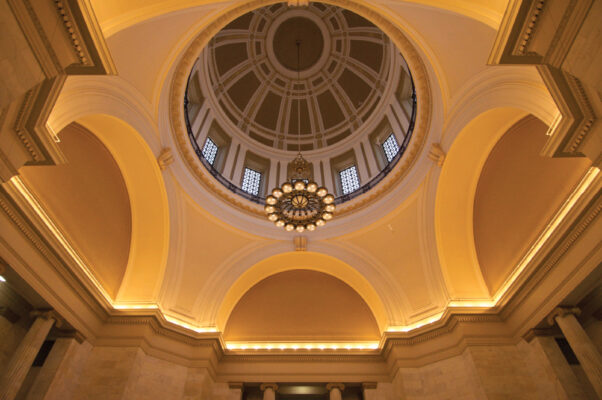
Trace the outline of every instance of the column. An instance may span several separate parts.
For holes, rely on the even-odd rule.
[[[92,348],[90,344],[83,341],[83,337],[75,331],[69,332],[61,332],[61,337],[57,338],[53,346],[30,389],[25,400],[54,400],[70,398],[75,389],[75,385],[82,369]]]
[[[376,400],[377,398],[377,383],[375,382],[363,382],[362,385],[364,400]]]
[[[595,346],[578,321],[575,315],[580,313],[579,308],[565,308],[559,307],[554,310],[548,318],[549,322],[556,322],[574,352],[591,384],[598,396],[602,399],[602,360]]]
[[[275,400],[275,393],[279,386],[275,383],[264,383],[260,385],[260,388],[263,392],[263,400]]]
[[[330,400],[342,400],[342,392],[344,389],[344,384],[340,383],[328,383],[326,387],[328,391],[329,389],[330,395]]]
[[[0,381],[0,400],[13,400],[17,394],[33,362],[55,321],[54,313],[50,312],[39,313],[39,314],[23,339],[18,346],[10,360],[4,375]]]

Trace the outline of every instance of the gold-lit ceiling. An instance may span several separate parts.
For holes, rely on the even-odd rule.
[[[391,68],[391,47],[388,37],[369,21],[350,11],[338,7],[312,2],[308,8],[290,8],[283,3],[257,9],[238,18],[225,27],[213,38],[201,57],[205,63],[212,90],[224,115],[244,133],[263,145],[291,151],[298,150],[298,109],[300,101],[301,125],[301,149],[305,151],[332,145],[347,137],[362,125],[377,107],[385,89]],[[297,79],[297,40],[300,40],[300,79]]]

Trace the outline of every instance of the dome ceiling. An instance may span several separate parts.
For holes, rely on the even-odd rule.
[[[311,150],[332,145],[347,137],[362,125],[377,107],[383,93],[392,66],[390,41],[381,30],[365,19],[350,11],[316,2],[305,8],[289,8],[283,2],[252,11],[231,22],[214,37],[201,55],[212,91],[225,117],[256,142],[275,148],[296,151],[299,141],[297,114],[299,107],[301,116],[300,132],[301,150]],[[298,79],[296,40],[300,40],[300,79]]]

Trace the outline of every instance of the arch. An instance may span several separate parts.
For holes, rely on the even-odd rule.
[[[476,254],[473,227],[473,213],[475,193],[482,168],[493,147],[508,129],[527,114],[523,109],[509,107],[499,107],[483,112],[467,124],[456,137],[447,155],[437,183],[434,218],[438,253],[442,271],[451,300],[489,300],[491,295],[483,278]]]
[[[166,264],[169,242],[169,209],[166,189],[154,154],[150,146],[159,148],[154,126],[148,117],[136,106],[138,102],[123,98],[118,92],[118,79],[103,82],[92,78],[82,78],[68,81],[57,102],[47,124],[56,132],[72,122],[77,122],[98,137],[109,151],[117,163],[125,181],[130,200],[132,219],[132,231],[129,256],[126,271],[115,299],[108,299],[113,305],[118,304],[154,303],[157,299]]]
[[[167,13],[185,10],[185,9],[204,5],[211,5],[216,2],[197,0],[158,1],[153,4],[149,1],[133,0],[126,2],[119,0],[93,0],[93,7],[99,21],[103,33],[107,38],[124,29],[150,19],[158,17]],[[495,29],[499,27],[508,1],[502,0],[463,0],[459,1],[409,0],[409,2],[428,7],[438,8],[474,19]],[[360,1],[371,7],[376,7],[368,1]],[[391,13],[385,7],[381,6],[383,13]],[[259,7],[267,2],[262,2]]]
[[[376,320],[381,333],[385,331],[388,325],[389,316],[380,294],[367,278],[347,263],[332,256],[316,252],[289,252],[275,254],[256,262],[242,273],[232,278],[232,282],[227,284],[227,288],[217,301],[216,308],[215,322],[218,329],[223,331],[230,314],[235,306],[245,293],[257,283],[272,275],[281,272],[298,269],[318,271],[335,277],[344,282],[359,294],[369,307]]]

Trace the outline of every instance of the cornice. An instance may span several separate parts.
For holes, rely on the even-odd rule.
[[[540,254],[529,271],[524,271],[523,280],[513,291],[509,291],[501,301],[504,305],[502,315],[505,319],[518,308],[523,301],[537,288],[541,281],[551,274],[565,255],[586,232],[595,220],[599,217],[602,210],[602,178],[598,176],[597,182],[591,185],[589,191],[575,208],[574,213],[569,220],[565,222],[560,234],[549,239],[541,250]]]
[[[600,104],[599,93],[586,90],[579,77],[573,76],[563,69],[566,58],[574,44],[580,28],[586,19],[592,4],[592,0],[570,0],[570,2],[554,2],[546,0],[512,0],[509,4],[488,62],[492,65],[536,65],[543,80],[559,109],[559,114],[548,133],[550,137],[543,150],[543,155],[551,157],[589,157],[598,168],[602,165],[602,155],[599,144],[600,128],[592,129],[601,116],[591,104]],[[542,48],[534,48],[530,39],[538,33],[542,35],[552,35],[552,39]],[[538,32],[542,25],[546,26],[547,32]],[[586,144],[588,136],[594,144]]]

